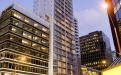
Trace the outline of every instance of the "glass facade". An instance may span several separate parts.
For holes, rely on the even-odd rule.
[[[23,13],[12,7],[14,4],[13,5],[9,7],[4,11],[2,13],[0,19],[0,75],[15,75],[13,74],[20,75],[31,75],[29,74],[35,75],[39,75],[41,74],[48,75],[49,51],[49,28],[45,26],[28,16],[27,16]]]
[[[110,44],[108,37],[101,31],[94,31],[96,32],[92,32],[87,35],[80,37],[80,43],[81,57],[82,65],[93,68],[99,70],[101,70],[107,68],[112,62],[113,61],[112,56]]]
[[[121,20],[121,1],[119,0],[114,0],[113,5],[114,3],[114,7],[115,11],[114,9],[115,12],[114,13],[116,17],[117,23],[117,29],[119,37],[119,41],[121,42],[121,22],[120,24]]]
[[[110,25],[113,37],[115,48],[117,53],[116,56],[119,56],[118,52],[119,54],[121,51],[121,0],[105,0],[108,4],[110,6],[107,10],[110,23]]]

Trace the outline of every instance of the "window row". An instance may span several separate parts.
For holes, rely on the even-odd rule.
[[[0,24],[0,28],[2,28],[7,25],[10,24],[11,20],[9,19],[6,20],[1,23]]]
[[[59,67],[55,67],[54,66],[53,71],[57,73],[57,72],[62,74],[66,74],[66,69],[58,68]],[[56,75],[58,74],[53,74]]]
[[[16,27],[12,26],[10,28],[12,32],[16,33],[17,34],[21,35],[26,38],[30,39],[37,42],[41,44],[43,44],[47,46],[49,45],[49,42],[48,41],[41,38],[32,34],[22,30]],[[40,35],[44,38],[47,36],[44,34]]]
[[[57,10],[54,11],[55,15],[62,19],[64,18],[64,15],[62,13],[63,11],[56,7],[54,8]]]
[[[65,46],[58,42],[54,41],[54,45],[58,47],[59,48],[64,49],[62,50],[66,50]]]
[[[54,29],[55,29],[63,33],[64,34],[65,34],[65,30],[60,27],[56,25],[54,25]]]
[[[26,24],[22,22],[17,20],[18,19],[13,18],[9,18],[11,19],[8,19],[0,24],[1,28],[7,25],[7,24],[11,23],[20,27],[28,31],[33,33],[34,34],[44,38],[48,40],[49,39],[49,35],[48,35],[41,31],[33,27],[31,27],[31,26]]]
[[[40,24],[36,22],[35,22],[27,17],[21,14],[14,10],[12,10],[10,11],[4,15],[2,16],[1,20],[4,20],[11,16],[13,16],[31,25],[45,32],[49,33],[49,29]]]
[[[40,60],[37,60],[26,56],[13,53],[9,52],[0,52],[0,58],[6,58],[15,59],[19,61],[21,61],[21,58],[25,57],[25,61],[23,62],[30,63],[34,64],[48,67],[48,63],[44,61]]]
[[[22,35],[27,38],[32,39],[32,34],[28,33],[29,32],[23,31],[19,28],[12,26],[10,27],[6,27],[0,30],[0,35],[6,32],[10,29],[11,31],[16,33]],[[39,35],[40,37],[44,38],[48,40],[49,39],[49,35],[46,34],[39,31],[35,29],[33,32],[35,32],[33,34],[38,35],[38,36],[36,36],[33,35],[34,40],[37,41],[39,40],[39,36],[38,38]],[[40,42],[46,45],[48,44],[46,40],[46,43],[44,39],[43,40],[43,42]],[[25,30],[29,30],[25,27],[24,28]]]
[[[8,12],[7,11],[4,11],[2,12],[0,19],[2,21],[6,19],[9,17],[12,16],[12,11],[9,10]],[[5,12],[3,13],[3,12]],[[6,13],[7,12],[7,13]],[[5,14],[4,13],[5,13]],[[4,14],[4,15],[3,14]]]
[[[54,2],[56,7],[58,7],[62,9],[64,9],[64,6],[58,3],[60,2],[56,1]]]
[[[48,74],[48,70],[40,69],[41,68],[36,68],[28,66],[21,65],[7,62],[0,62],[0,68],[4,68],[13,69],[14,71],[15,67],[17,71],[18,70],[30,72],[39,73],[44,74]]]
[[[12,41],[14,41],[22,44],[33,48],[44,52],[48,53],[49,49],[49,48],[46,47],[36,43],[30,41],[16,36],[12,34],[8,34],[0,37],[0,42],[2,42],[8,39]]]
[[[67,63],[63,62],[57,60],[53,60],[53,64],[60,67],[66,68],[66,64]]]
[[[66,57],[62,56],[58,54],[54,54],[53,56],[55,60],[56,59],[66,62]]]
[[[31,55],[35,57],[37,57],[41,59],[48,59],[48,55],[43,53],[37,52],[34,50],[33,50],[19,46],[20,45],[16,45],[12,43],[4,43],[6,44],[1,44],[0,47],[0,49],[7,48],[15,50],[26,54]]]
[[[0,29],[0,36],[3,34],[7,33],[9,31],[9,27],[5,27],[5,28]]]
[[[61,54],[65,56],[66,55],[66,51],[64,51],[56,47],[54,47],[54,52]]]
[[[55,40],[59,42],[65,41],[59,37],[55,35],[54,36],[54,40]]]
[[[72,58],[67,58],[67,63],[73,64],[77,64],[77,63],[76,59]]]

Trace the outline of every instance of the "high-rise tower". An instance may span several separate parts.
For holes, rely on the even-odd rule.
[[[73,11],[73,5],[72,0],[34,0],[34,10],[33,8],[34,13],[38,15],[39,17],[43,18],[50,23],[50,59],[49,57],[50,63],[49,67],[50,69],[49,74],[52,75],[78,75],[77,68],[77,64],[76,41],[74,20]]]
[[[81,60],[80,47],[79,36],[78,23],[77,19],[74,19],[75,31],[75,35],[76,45],[77,57],[77,63],[78,65],[77,67],[78,71],[77,69],[78,75],[82,75],[82,70],[80,70],[81,66]]]
[[[119,0],[105,0],[108,5],[107,11],[108,13],[109,20],[112,33],[114,44],[116,52],[116,55],[118,56],[120,55],[117,53],[121,53],[121,1]]]
[[[93,32],[92,32],[87,35],[80,37],[80,45],[81,55],[82,65],[86,65],[85,66],[93,68],[98,70],[102,70],[106,68],[111,64],[113,60],[112,55],[110,44],[109,38],[101,31],[95,31]]]

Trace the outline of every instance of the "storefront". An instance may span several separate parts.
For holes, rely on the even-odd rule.
[[[83,75],[100,75],[100,71],[90,68],[85,66],[81,66],[81,68]]]
[[[104,75],[121,75],[121,63],[119,64],[118,64],[114,66],[108,68],[104,70],[102,70],[101,74]]]

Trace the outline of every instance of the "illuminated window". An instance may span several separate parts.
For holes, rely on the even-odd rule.
[[[35,29],[33,29],[33,31],[36,35],[41,36],[41,32]]]
[[[66,70],[64,69],[62,69],[62,73],[65,74],[66,74]]]
[[[41,43],[42,41],[42,44],[48,45],[48,41],[42,39]]]
[[[62,49],[65,50],[65,46],[63,45],[62,44]]]
[[[16,14],[14,14],[15,17],[20,18],[21,18],[20,15]]]
[[[71,75],[73,75],[73,71],[71,71]]]
[[[31,39],[32,37],[32,35],[26,32],[23,32],[23,36],[28,38]]]
[[[10,29],[14,32],[16,32],[16,29],[14,28]]]
[[[62,67],[61,66],[61,62],[59,61],[58,61],[58,66]]]
[[[29,26],[25,24],[24,23],[23,28],[28,31],[32,31],[32,28]]]
[[[42,34],[42,37],[48,39],[48,35],[44,34]]]
[[[58,7],[57,11],[60,13],[62,13],[62,12]]]
[[[48,52],[48,48],[42,46],[41,49],[42,50],[45,52]]]
[[[37,42],[41,43],[41,39],[38,37],[37,36],[33,36],[33,40]]]
[[[66,61],[66,58],[64,57],[62,57],[62,61]]]
[[[71,69],[73,69],[73,66],[71,64]]]
[[[34,22],[34,26],[37,27],[40,25],[36,23],[35,24]]]
[[[31,42],[27,40],[22,39],[22,44],[26,45],[31,46]]]
[[[47,29],[43,27],[42,30],[45,32],[47,32]]]
[[[38,44],[34,43],[32,43],[32,47],[38,50],[40,50],[40,46]]]

